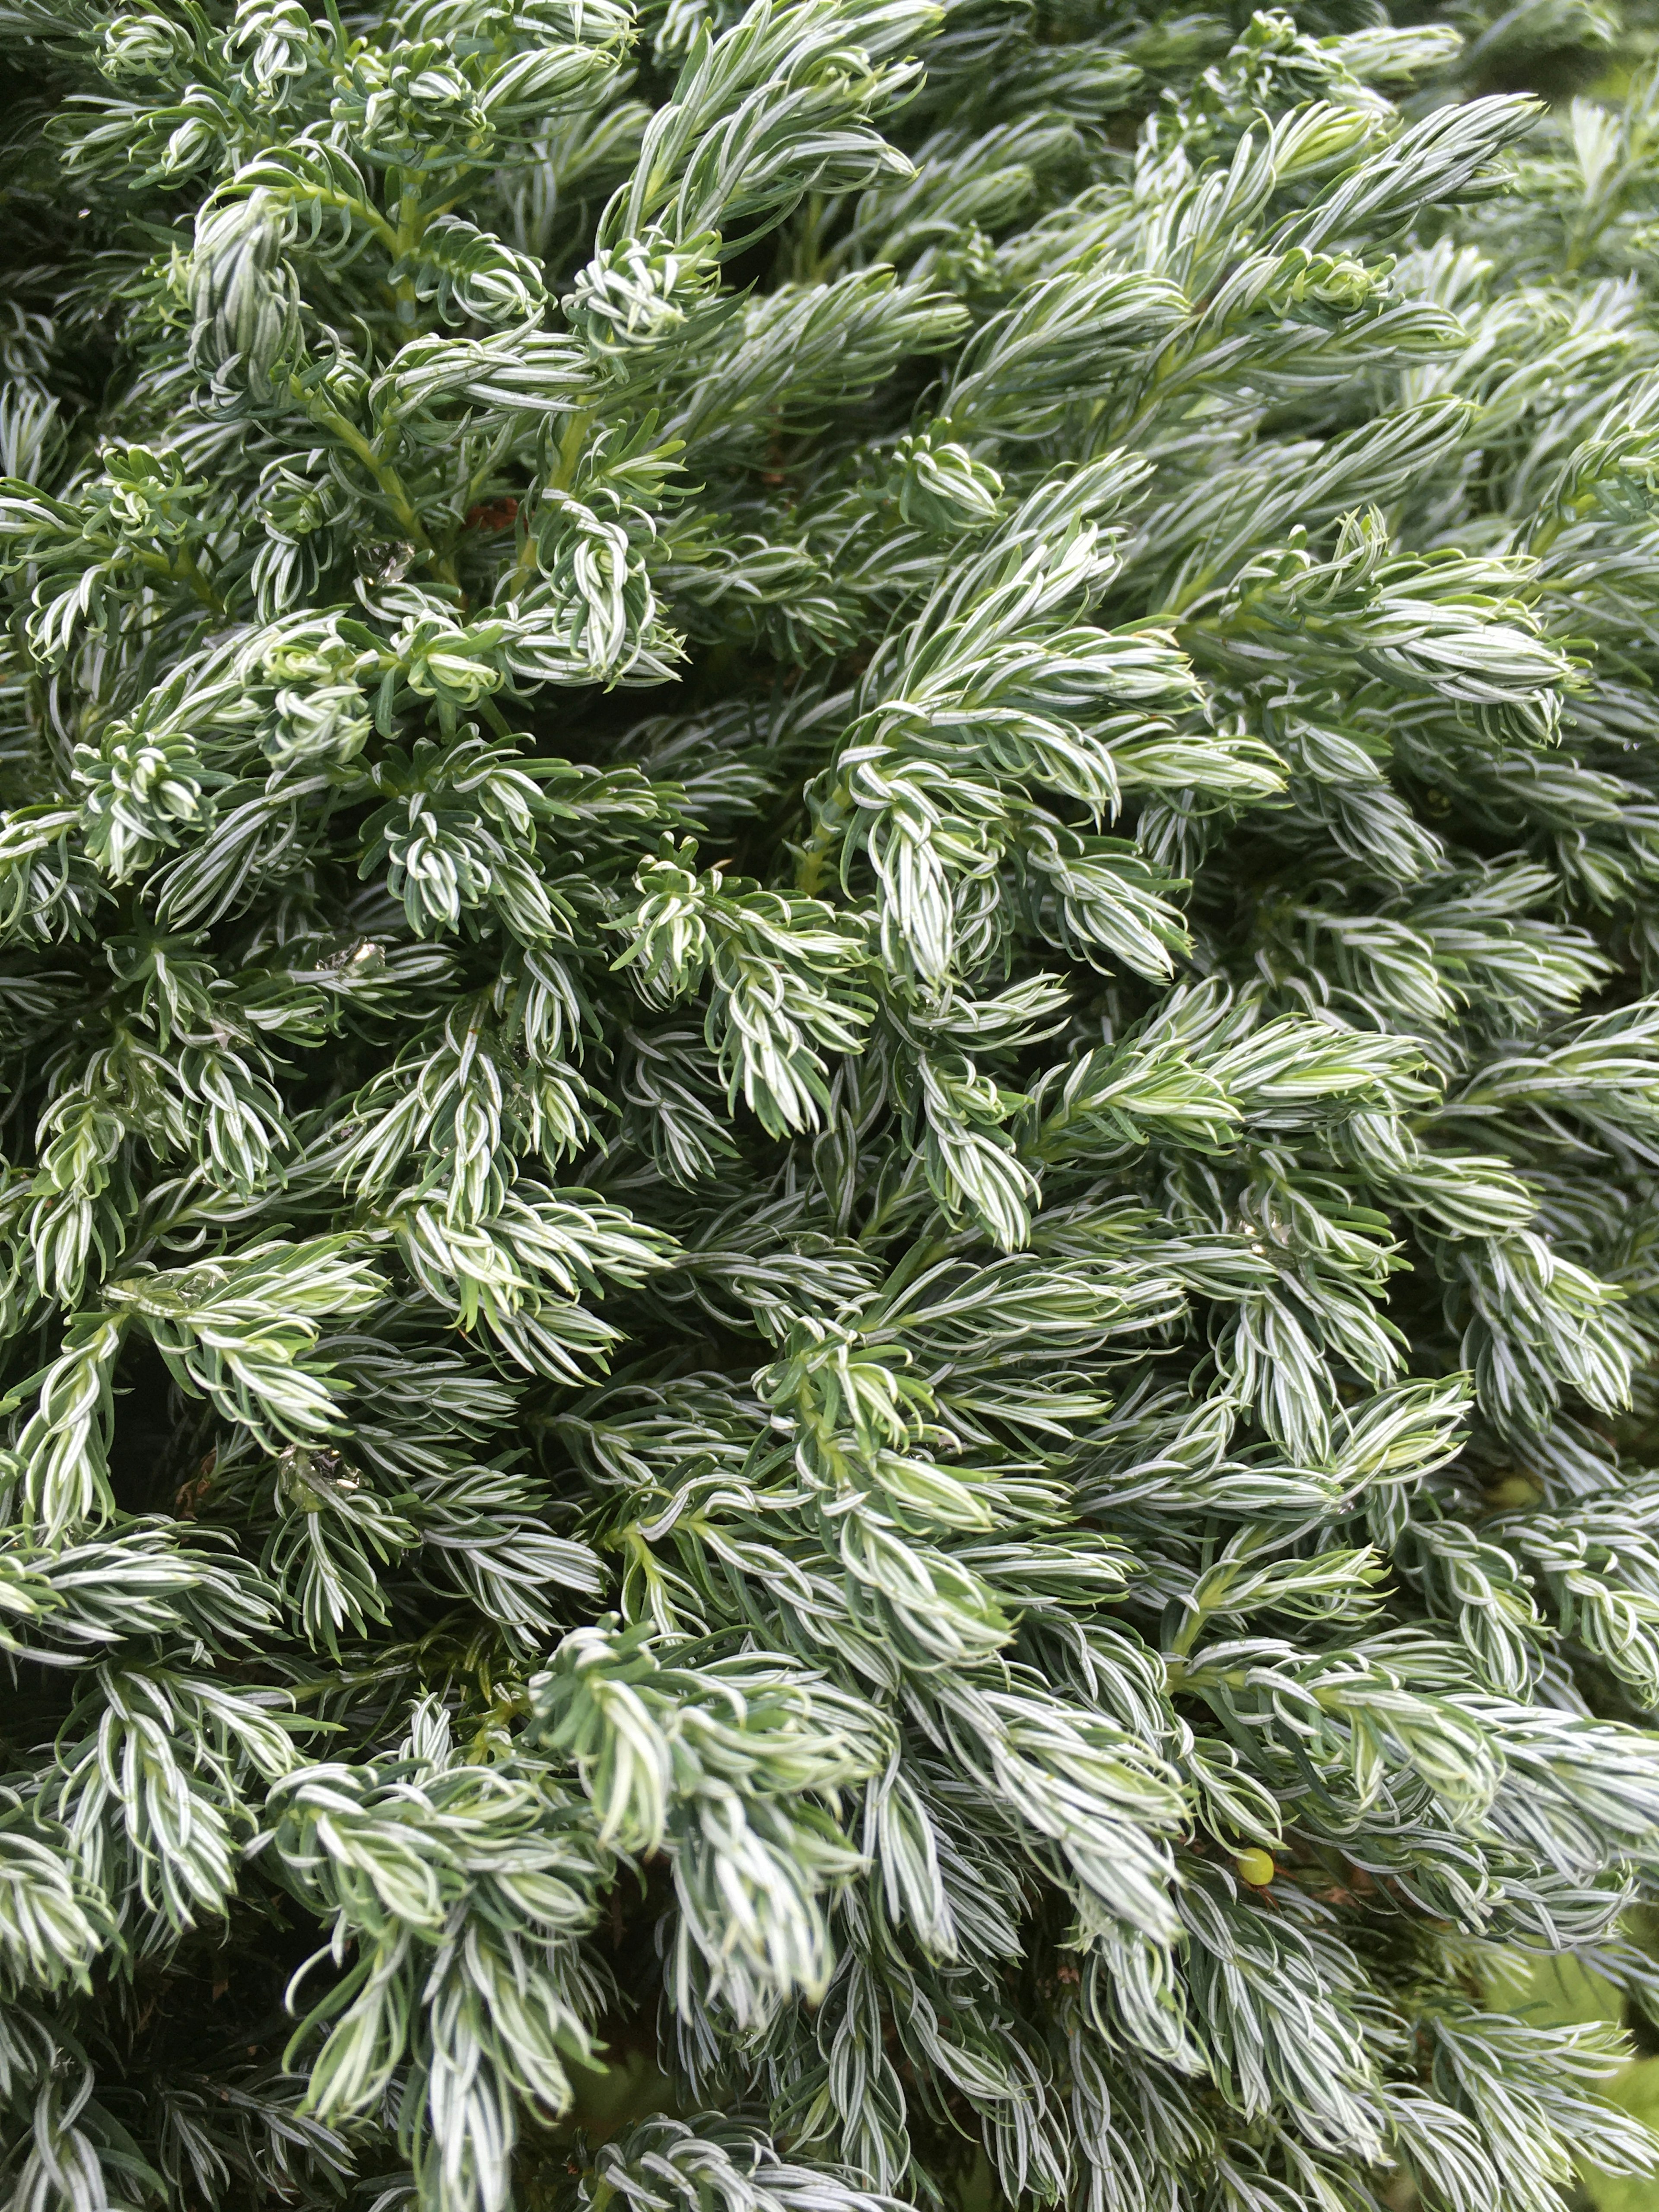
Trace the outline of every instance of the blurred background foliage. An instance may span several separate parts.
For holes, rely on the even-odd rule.
[[[1542,1960],[1518,1960],[1516,1978],[1505,1988],[1493,1990],[1492,1995],[1536,2021],[1553,2024],[1606,2021],[1624,2027],[1635,2055],[1606,2087],[1612,2100],[1659,2130],[1659,2023],[1630,2008],[1613,1985],[1573,1959],[1563,1957]],[[1576,2197],[1582,2212],[1659,2212],[1659,2180],[1613,2177],[1585,2170]],[[1659,1960],[1659,1915],[1645,1914],[1646,1926],[1641,1930],[1650,1954]]]

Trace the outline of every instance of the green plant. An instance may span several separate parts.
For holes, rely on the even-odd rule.
[[[879,2202],[1073,2203],[1093,2212],[1548,2209],[1574,2167],[1644,2172],[1651,2139],[1597,2092],[1618,2035],[1499,2006],[1498,1962],[1558,1954],[1640,2010],[1656,1982],[1626,1916],[1659,1878],[1659,1302],[1658,337],[1639,280],[1659,236],[1659,88],[1627,52],[1622,90],[1550,116],[1504,83],[1536,52],[1571,75],[1617,27],[1580,0],[1398,27],[1363,0],[1254,15],[1138,16],[1107,0],[405,0],[378,9],[9,1],[3,768],[5,1403],[0,2085],[18,2207],[365,2202],[865,2212]]]

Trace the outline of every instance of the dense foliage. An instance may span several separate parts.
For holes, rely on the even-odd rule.
[[[1512,85],[1517,51],[1559,48],[1565,86],[1614,27],[1575,0],[1412,27],[1363,0],[1152,17],[1105,0],[401,0],[356,15],[288,0],[8,0],[3,495],[3,1468],[0,2088],[15,2206],[544,2205],[648,2212],[869,2212],[882,2197],[1147,2212],[1549,2211],[1577,2157],[1639,2169],[1648,2140],[1595,2094],[1618,2041],[1503,2009],[1517,1955],[1568,1952],[1644,2003],[1656,1985],[1630,1908],[1658,1890],[1659,1445],[1659,325],[1639,282],[1659,240],[1659,89],[1650,74],[1547,112]]]

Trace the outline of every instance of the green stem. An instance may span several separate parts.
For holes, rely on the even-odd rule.
[[[573,413],[561,439],[558,464],[551,482],[552,488],[568,491],[574,483],[574,476],[583,453],[595,410],[589,407]]]
[[[440,580],[459,589],[459,581],[453,555],[437,548],[426,531],[407,488],[393,465],[380,453],[374,442],[342,412],[314,391],[307,391],[296,378],[289,380],[292,396],[313,422],[334,434],[358,458],[374,479],[410,543],[422,553]]]
[[[557,464],[544,489],[556,491],[569,491],[586,447],[595,410],[583,409],[572,414],[561,438]],[[538,571],[538,550],[533,532],[527,527],[514,566],[514,585],[524,584]]]
[[[821,812],[816,827],[798,850],[795,887],[805,896],[817,896],[834,854],[845,836],[846,823],[842,818],[850,803],[850,787],[844,780],[835,787]]]
[[[209,612],[222,621],[227,617],[228,611],[191,554],[181,549],[171,557],[141,551],[136,556],[142,565],[164,580],[185,586]]]
[[[391,252],[398,252],[398,233],[374,204],[351,194],[329,187],[307,187],[303,190],[272,193],[273,202],[307,205],[318,204],[331,207],[351,215],[370,229]]]

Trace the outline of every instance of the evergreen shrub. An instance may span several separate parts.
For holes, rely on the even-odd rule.
[[[0,991],[4,1065],[0,2098],[14,2206],[789,2212],[1060,2203],[1086,2212],[1550,2212],[1578,2160],[1639,2172],[1650,2138],[1598,2093],[1620,2039],[1504,2005],[1528,1960],[1559,1954],[1644,2007],[1659,1989],[1638,1918],[1659,1867],[1659,331],[1641,282],[1659,240],[1659,88],[1627,59],[1611,94],[1570,100],[1617,31],[1581,0],[1396,24],[1371,0],[1148,15],[1106,0],[392,0],[356,14],[297,0],[8,0]],[[1557,106],[1510,88],[1556,50]]]

